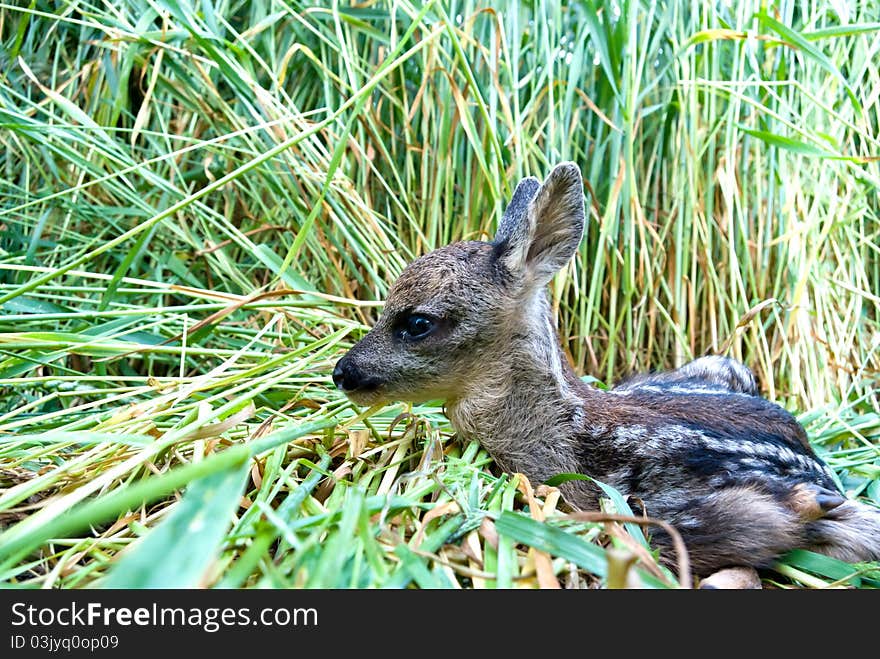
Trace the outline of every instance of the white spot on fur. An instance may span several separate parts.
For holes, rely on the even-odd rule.
[[[647,438],[647,428],[643,425],[637,425],[627,425],[618,427],[615,432],[615,437],[619,440],[629,442],[643,440]]]
[[[701,386],[682,384],[677,384],[665,386],[649,384],[634,383],[631,385],[624,385],[620,388],[612,389],[610,393],[623,396],[631,395],[634,392],[643,392],[661,394],[690,395],[732,395],[736,396],[751,397],[747,394],[739,392],[735,392],[723,387],[709,385]]]

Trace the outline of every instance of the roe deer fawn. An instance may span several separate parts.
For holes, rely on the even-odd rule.
[[[745,569],[756,582],[755,567],[768,567],[783,551],[806,548],[848,561],[880,560],[880,510],[842,496],[828,467],[814,454],[799,423],[783,408],[759,396],[751,370],[739,362],[719,356],[702,357],[674,371],[636,376],[605,392],[579,380],[562,353],[546,289],[552,277],[571,260],[581,240],[584,226],[583,182],[577,165],[566,162],[555,167],[543,184],[531,176],[519,182],[492,242],[459,242],[435,250],[409,264],[391,288],[380,321],[336,365],[332,380],[354,403],[365,405],[388,401],[445,400],[448,415],[460,436],[478,440],[505,471],[523,473],[535,483],[563,472],[583,472],[628,494],[635,510],[670,522],[683,536],[695,574],[703,576],[727,568]],[[577,480],[559,486],[565,500],[576,509],[596,509],[600,491],[591,481]],[[652,538],[669,561],[670,538],[660,530]]]

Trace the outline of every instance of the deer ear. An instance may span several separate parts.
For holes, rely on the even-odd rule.
[[[511,272],[521,272],[533,285],[544,286],[562,268],[575,253],[582,237],[584,224],[583,183],[578,165],[568,162],[555,167],[541,186],[534,178],[525,179],[518,185],[510,204],[503,217],[494,241],[499,258]],[[527,207],[523,211],[523,200]]]
[[[493,242],[504,249],[509,248],[516,244],[528,242],[531,232],[528,215],[529,204],[536,195],[541,186],[537,178],[529,176],[519,182],[507,207],[504,212]]]

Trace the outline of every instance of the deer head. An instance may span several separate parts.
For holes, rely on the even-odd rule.
[[[517,186],[492,242],[458,242],[435,250],[409,264],[392,286],[379,322],[336,364],[332,380],[354,402],[364,405],[400,400],[413,402],[458,399],[480,384],[501,364],[511,364],[516,350],[559,350],[545,290],[550,280],[575,254],[584,228],[583,184],[579,169],[574,163],[563,163],[554,168],[543,184],[533,177],[524,178]]]

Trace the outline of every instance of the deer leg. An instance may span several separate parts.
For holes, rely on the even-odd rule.
[[[749,368],[740,362],[733,359],[721,356],[704,356],[680,367],[673,372],[682,376],[703,380],[709,383],[723,386],[731,391],[756,396],[760,394],[753,374]]]
[[[734,567],[720,570],[706,578],[701,580],[699,589],[762,589],[761,582],[757,571],[751,567]]]

